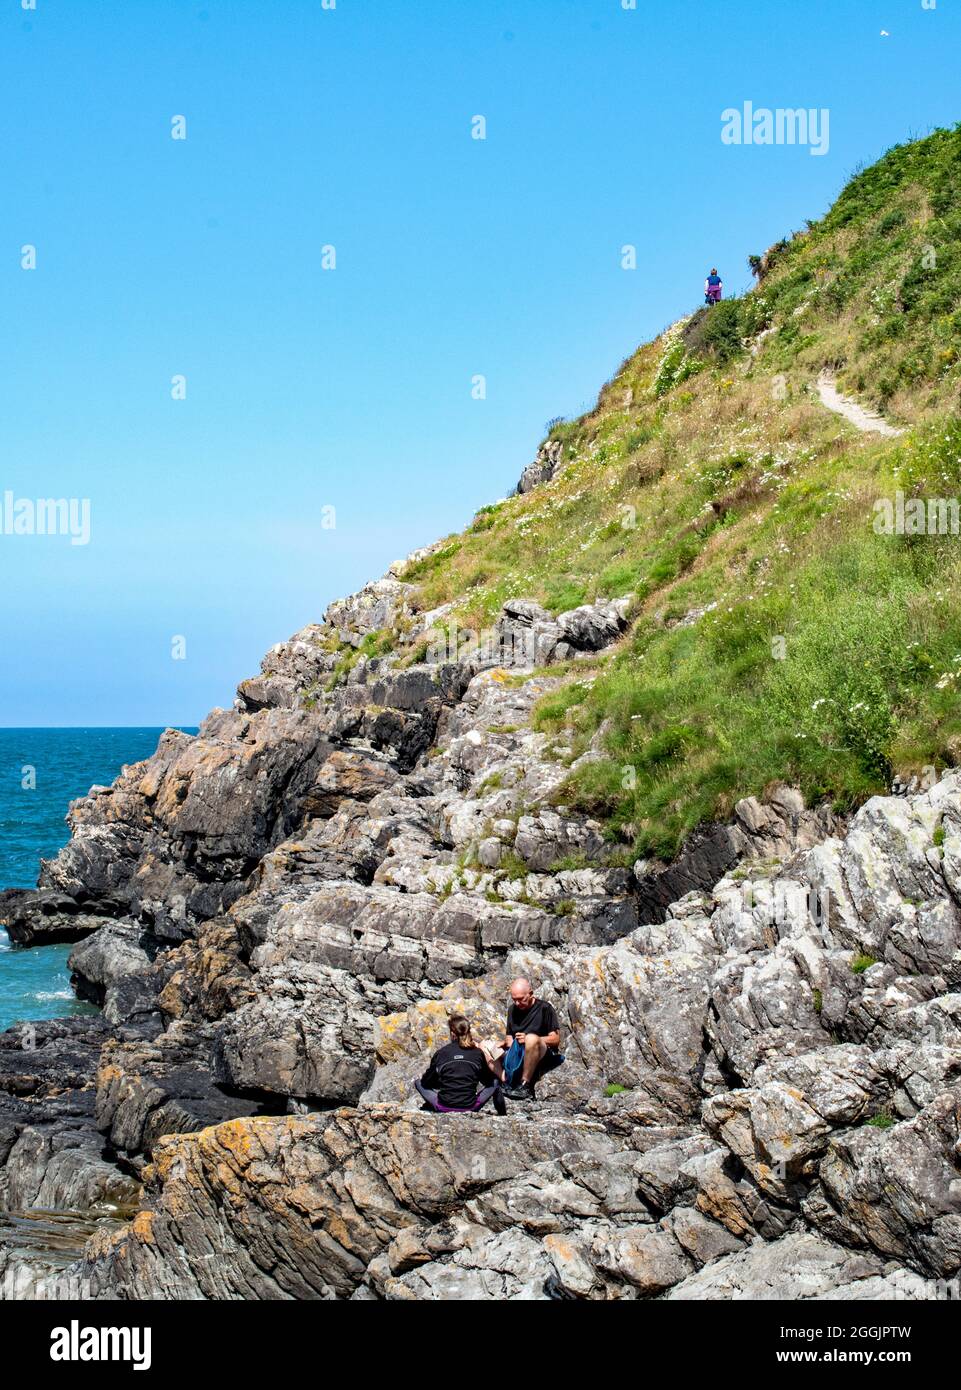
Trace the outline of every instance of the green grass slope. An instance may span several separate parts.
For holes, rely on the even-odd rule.
[[[874,503],[881,497],[961,497],[961,128],[896,148],[851,181],[828,214],[759,258],[759,285],[749,294],[681,321],[630,357],[603,389],[592,412],[550,430],[563,445],[564,468],[551,483],[481,511],[470,526],[410,571],[426,608],[453,600],[460,623],[482,630],[509,596],[534,597],[556,612],[600,596],[635,595],[635,626],[618,648],[592,663],[575,663],[563,690],[543,703],[537,718],[579,754],[594,738],[605,754],[571,776],[562,800],[598,814],[626,853],[671,856],[695,824],[729,814],[735,800],[782,780],[800,785],[808,798],[848,807],[888,785],[894,773],[961,759],[961,603],[958,535],[876,535]],[[839,387],[905,428],[899,440],[859,433],[820,403],[813,385],[825,366],[836,370]]]

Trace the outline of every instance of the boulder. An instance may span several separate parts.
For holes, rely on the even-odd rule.
[[[564,448],[563,441],[556,439],[547,439],[541,445],[535,458],[523,471],[516,487],[516,494],[526,494],[536,487],[552,480],[562,465]]]
[[[884,1129],[867,1125],[834,1136],[819,1168],[819,1185],[804,1205],[805,1217],[828,1236],[908,1264],[937,1279],[956,1275],[961,1263],[961,1088],[945,1091],[913,1119]]]
[[[146,1027],[160,1027],[158,998],[159,984],[151,972],[159,942],[135,923],[119,921],[102,926],[73,949],[68,959],[68,966],[72,973],[71,981],[78,996],[103,1007],[105,1017],[112,1023],[137,1022]]]
[[[759,1240],[745,1250],[732,1253],[706,1266],[674,1286],[666,1296],[673,1300],[716,1300],[737,1301],[800,1300],[823,1297],[842,1287],[847,1288],[859,1281],[877,1278],[882,1274],[882,1263],[875,1258],[852,1252],[809,1233],[795,1233],[771,1244]]]

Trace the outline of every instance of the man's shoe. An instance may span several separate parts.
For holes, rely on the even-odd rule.
[[[507,1089],[505,1093],[508,1099],[516,1101],[526,1101],[532,1099],[532,1092],[529,1086],[523,1084]]]
[[[494,1092],[492,1099],[493,1106],[496,1113],[500,1116],[506,1116],[507,1112],[507,1107],[502,1087],[497,1087]]]

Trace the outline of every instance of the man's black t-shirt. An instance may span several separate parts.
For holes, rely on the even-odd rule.
[[[525,1010],[512,1003],[508,1012],[506,1024],[506,1032],[512,1039],[516,1033],[532,1033],[537,1036],[544,1037],[555,1031],[559,1031],[559,1022],[557,1014],[553,1006],[545,1000],[535,999],[532,1005]]]
[[[495,1080],[484,1053],[477,1047],[468,1047],[452,1042],[437,1051],[432,1057],[430,1064],[421,1081],[426,1088],[436,1091],[441,1104],[453,1108],[469,1109],[473,1104],[479,1086],[490,1086]]]

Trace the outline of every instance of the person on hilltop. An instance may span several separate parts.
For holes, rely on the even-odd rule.
[[[427,1069],[420,1080],[414,1082],[414,1088],[429,1108],[437,1113],[470,1113],[478,1111],[492,1099],[497,1113],[501,1115],[507,1113],[500,1081],[491,1069],[486,1054],[473,1043],[469,1021],[462,1015],[456,1014],[449,1017],[450,1042],[434,1053]]]
[[[529,980],[518,977],[511,986],[511,1004],[507,1014],[505,1038],[503,1044],[497,1042],[485,1044],[489,1062],[496,1075],[505,1082],[505,1094],[510,1100],[523,1101],[534,1099],[535,1082],[548,1071],[562,1064],[565,1059],[559,1052],[560,1026],[556,1011],[550,1003],[536,996]]]
[[[716,304],[721,301],[723,286],[722,280],[718,273],[716,268],[713,267],[705,282],[705,304],[710,305]]]

